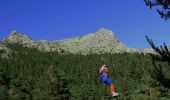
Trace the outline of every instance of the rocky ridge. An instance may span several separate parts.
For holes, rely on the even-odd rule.
[[[10,54],[10,50],[1,42],[0,43],[0,58],[8,58],[9,54]]]
[[[26,47],[36,48],[41,51],[46,52],[52,52],[56,51],[60,53],[70,53],[77,54],[79,53],[84,55],[94,53],[99,53],[97,54],[106,53],[114,53],[133,52],[146,52],[148,51],[133,49],[129,48],[119,40],[111,30],[106,29],[102,28],[95,33],[92,33],[84,36],[72,38],[73,39],[68,39],[60,41],[51,42],[43,40],[35,41],[30,38],[27,36],[20,33],[16,31],[12,31],[10,35],[6,38],[3,41],[3,42],[8,43],[13,43],[11,44],[17,43],[21,44]]]

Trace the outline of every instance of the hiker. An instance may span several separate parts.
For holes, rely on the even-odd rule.
[[[107,77],[109,76],[107,76],[108,74],[108,69],[105,64],[103,65],[99,68],[99,75],[101,79],[102,77],[103,82],[110,86],[110,91],[113,97],[114,96],[118,96],[118,93],[115,93],[114,86],[114,85],[111,79]]]

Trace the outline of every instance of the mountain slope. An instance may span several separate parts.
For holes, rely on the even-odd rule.
[[[119,41],[112,31],[105,29],[101,29],[95,33],[86,35],[86,36],[79,37],[72,39],[65,40],[60,42],[61,48],[72,53],[81,53],[85,54],[90,53],[112,53],[121,52],[125,52],[127,48],[124,44]]]
[[[1,42],[0,43],[0,58],[8,58],[9,54],[10,54],[10,50]]]
[[[10,35],[6,38],[5,38],[3,42],[12,44],[17,43],[21,44],[26,47],[36,48],[41,51],[46,52],[52,52],[56,51],[60,53],[66,53],[81,54],[85,54],[83,55],[94,53],[99,53],[97,54],[106,53],[114,53],[133,52],[147,52],[135,49],[128,48],[126,45],[121,42],[120,41],[112,31],[107,29],[101,28],[103,29],[99,29],[97,32],[93,33],[83,36],[70,39],[68,39],[60,41],[51,42],[43,40],[34,41],[32,39],[25,35],[23,35],[15,31],[12,31]]]
[[[170,91],[163,87],[153,76],[152,72],[153,72],[152,68],[153,66],[151,57],[147,55],[143,55],[135,53],[109,54],[93,54],[84,56],[79,54],[68,54],[62,55],[57,53],[51,52],[41,52],[20,46],[17,47],[17,44],[11,44],[10,49],[14,51],[20,51],[18,52],[14,52],[10,59],[4,59],[0,60],[0,100],[17,100],[21,99],[28,100],[52,100],[90,100],[108,100],[112,99],[111,95],[109,91],[109,87],[100,79],[98,73],[99,67],[104,63],[108,66],[109,70],[109,78],[114,81],[115,87],[115,92],[117,92],[121,95],[117,99],[124,100],[141,100],[141,98],[144,100],[169,100],[170,96]],[[163,70],[170,78],[170,70],[168,70],[168,65],[160,62],[158,63],[164,66]]]

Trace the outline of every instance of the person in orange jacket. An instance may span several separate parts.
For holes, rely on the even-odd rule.
[[[99,75],[101,79],[102,77],[103,82],[107,84],[108,86],[109,84],[111,94],[113,95],[111,96],[118,96],[118,92],[117,94],[114,89],[114,85],[112,81],[108,76],[108,69],[105,64],[101,66],[100,65],[99,71]]]

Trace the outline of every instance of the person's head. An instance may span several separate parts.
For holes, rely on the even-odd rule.
[[[105,72],[108,73],[108,69],[109,68],[105,67]]]

